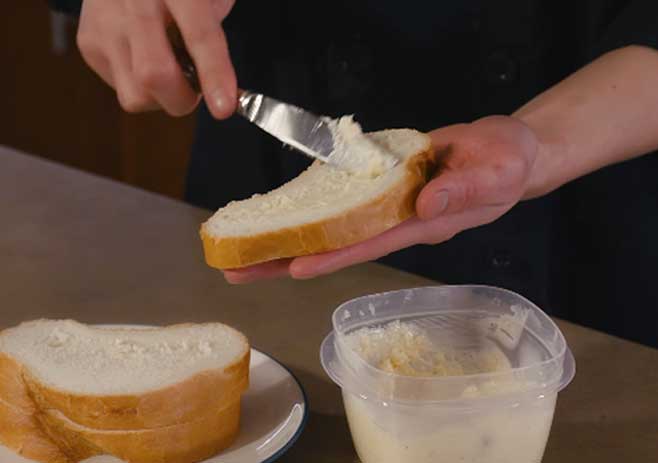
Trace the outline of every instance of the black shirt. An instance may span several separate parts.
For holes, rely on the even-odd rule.
[[[411,126],[423,131],[492,114],[509,114],[531,98],[606,51],[635,43],[658,48],[658,2],[654,0],[514,0],[496,1],[470,0],[448,1],[341,0],[327,3],[298,0],[238,0],[225,26],[240,85],[332,116],[353,113],[366,130]],[[518,291],[552,314],[658,347],[658,292],[651,287],[658,280],[658,156],[647,156],[590,174],[541,199],[521,203],[495,223],[461,233],[448,242],[434,246],[416,246],[388,256],[381,262],[445,282],[490,284]],[[237,117],[218,123],[202,105],[190,164],[186,200],[215,210],[229,201],[269,190],[298,174],[308,164],[304,157],[283,149],[279,143]]]

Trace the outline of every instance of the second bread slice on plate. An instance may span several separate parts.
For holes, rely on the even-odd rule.
[[[200,419],[178,425],[152,429],[124,431],[113,431],[99,430],[78,425],[67,418],[60,412],[50,410],[38,414],[37,418],[45,432],[56,445],[75,462],[99,455],[111,455],[129,463],[188,463],[202,461],[210,458],[229,446],[237,436],[239,424],[240,403],[238,398],[220,411],[209,411]]]
[[[248,388],[250,348],[247,339],[239,332],[223,324],[179,325],[155,329],[117,329],[95,328],[72,321],[39,320],[22,324],[17,327],[3,331],[0,338],[0,378],[15,378],[14,382],[5,380],[0,388],[0,398],[20,408],[27,402],[25,388],[37,407],[42,410],[55,409],[79,425],[101,430],[137,430],[176,425],[195,420],[209,411],[220,410]]]

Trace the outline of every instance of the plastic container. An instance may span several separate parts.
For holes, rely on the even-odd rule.
[[[390,292],[353,299],[337,308],[333,316],[333,329],[321,346],[321,361],[327,373],[342,389],[346,413],[355,446],[362,463],[434,463],[439,461],[471,463],[539,463],[542,458],[552,422],[558,392],[568,385],[575,373],[574,359],[561,332],[551,319],[530,301],[510,291],[486,286],[439,286]],[[506,368],[490,372],[449,376],[405,376],[384,371],[365,361],[351,346],[350,335],[361,328],[377,328],[396,320],[422,329],[436,347],[467,352],[494,351],[504,356]]]

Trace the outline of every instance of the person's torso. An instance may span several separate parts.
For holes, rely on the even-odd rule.
[[[239,0],[225,25],[240,85],[330,115],[354,114],[367,131],[393,127],[410,127],[427,130],[492,114],[508,114],[597,55],[605,30],[629,2],[621,0],[488,2],[473,0],[445,2],[375,0],[341,1],[324,4],[299,0],[273,1]],[[539,200],[521,204],[492,224],[462,233],[439,246],[418,246],[388,256],[383,262],[445,282],[490,284],[518,291],[552,312],[646,342],[658,332],[658,316],[639,315],[640,326],[620,327],[616,313],[630,305],[658,304],[658,298],[645,286],[647,273],[658,274],[658,245],[652,237],[658,235],[658,159],[653,157],[610,168]],[[188,201],[215,209],[229,201],[272,189],[293,177],[308,165],[308,161],[237,118],[218,124],[203,108],[190,169]],[[636,205],[625,209],[619,197]],[[634,188],[618,190],[631,181]],[[610,196],[610,188],[617,188],[617,196]]]

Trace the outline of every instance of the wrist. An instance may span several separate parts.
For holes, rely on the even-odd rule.
[[[537,150],[535,159],[528,178],[524,192],[521,199],[526,200],[533,199],[547,194],[561,186],[559,180],[559,174],[562,170],[561,162],[563,158],[562,154],[566,151],[564,142],[544,123],[535,115],[531,113],[525,113],[522,109],[511,116],[526,125],[534,135],[537,143]]]

